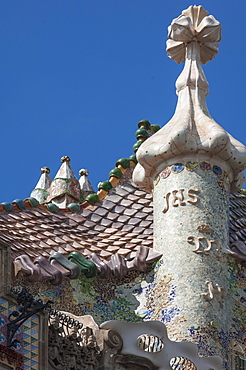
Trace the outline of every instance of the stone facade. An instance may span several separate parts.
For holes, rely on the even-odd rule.
[[[221,25],[201,7],[194,6],[187,9],[169,27],[168,55],[177,62],[185,62],[184,70],[177,81],[178,103],[174,117],[161,129],[145,120],[139,122],[134,150],[137,154],[138,164],[135,155],[117,161],[108,181],[99,183],[98,194],[94,193],[84,169],[80,174],[86,178],[77,180],[70,166],[70,159],[66,155],[62,159],[62,165],[52,183],[47,166],[43,168],[41,178],[33,192],[39,200],[31,198],[0,204],[0,264],[0,369],[31,370],[108,370],[139,369],[239,370],[245,357],[246,287],[245,265],[246,257],[246,235],[245,230],[246,198],[241,191],[231,195],[243,185],[243,170],[246,166],[246,148],[226,132],[210,117],[205,101],[208,85],[200,63],[206,63],[216,55],[221,34]],[[26,318],[18,328],[10,325],[19,317]],[[25,291],[29,300],[19,299]]]

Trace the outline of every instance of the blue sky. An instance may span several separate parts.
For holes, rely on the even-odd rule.
[[[40,167],[47,166],[51,168],[51,177],[54,177],[60,165],[60,158],[64,155],[70,156],[73,169],[76,175],[81,167],[89,170],[89,178],[96,190],[98,182],[108,180],[108,174],[119,158],[131,156],[138,120],[147,119],[153,124],[165,125],[172,116],[176,105],[175,81],[183,67],[166,57],[165,46],[168,27],[173,18],[179,16],[182,10],[193,4],[185,0],[166,1],[162,0],[20,0],[0,0],[0,111],[1,133],[1,202],[27,198],[40,177]],[[215,59],[203,67],[210,85],[210,94],[207,100],[209,110],[214,119],[237,139],[246,143],[246,128],[244,115],[246,103],[245,87],[246,83],[245,63],[246,57],[246,1],[240,0],[204,0],[201,4],[211,14],[222,23],[223,38],[220,44],[220,51]]]

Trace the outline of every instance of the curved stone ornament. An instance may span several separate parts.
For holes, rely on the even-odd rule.
[[[188,342],[175,342],[168,339],[166,327],[163,323],[157,321],[153,321],[138,323],[131,323],[113,320],[104,323],[99,327],[103,329],[113,330],[119,334],[122,339],[123,343],[121,351],[121,354],[126,355],[133,355],[145,358],[149,360],[160,370],[165,370],[170,368],[170,363],[172,360],[172,369],[179,369],[179,367],[174,367],[177,362],[178,355],[180,359],[185,359],[185,363],[194,366],[188,368],[191,369],[207,370],[210,368],[216,370],[221,370],[222,361],[219,356],[203,357],[204,358],[198,356],[198,350],[195,344]],[[161,342],[163,345],[158,347],[158,351],[152,351],[146,350],[146,345],[139,345],[139,338],[143,338],[141,337],[146,336],[152,337],[153,343]]]
[[[223,300],[227,295],[227,291],[222,287],[221,287],[217,284],[215,284],[216,288],[214,288],[213,283],[210,281],[206,281],[206,283],[208,286],[208,293],[203,293],[201,294],[205,300],[210,301],[212,301],[217,295],[217,299],[221,307],[223,306]]]
[[[71,252],[68,256],[68,260],[78,265],[81,270],[87,278],[91,278],[95,276],[97,274],[98,270],[97,266],[95,264],[84,257],[78,252]]]
[[[234,242],[230,244],[230,250],[232,254],[234,257],[239,259],[243,261],[246,261],[246,244],[239,240],[238,241],[234,241]]]
[[[201,44],[201,63],[204,64],[213,59],[218,52],[218,43],[221,39],[221,24],[211,15],[208,16],[208,12],[201,6],[190,6],[189,8],[183,11],[181,16],[173,20],[171,24],[168,28],[167,52],[169,57],[179,63],[184,62],[186,54],[186,44],[195,39]]]
[[[217,258],[219,258],[221,257],[220,250],[221,252],[221,247],[218,241],[214,239],[211,239],[211,240],[205,237],[198,237],[190,236],[187,238],[187,242],[191,244],[195,244],[195,250],[193,250],[193,252],[199,254],[203,254],[208,255],[210,252],[212,248],[212,244],[215,244],[216,246],[214,253]],[[206,248],[202,248],[201,243],[203,241],[205,242],[207,246]]]

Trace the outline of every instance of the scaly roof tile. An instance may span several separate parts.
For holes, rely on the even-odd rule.
[[[125,256],[134,251],[140,246],[153,247],[153,233],[152,224],[153,220],[152,195],[136,188],[131,181],[119,183],[106,197],[95,206],[89,206],[77,213],[53,214],[46,209],[32,208],[16,212],[0,212],[0,242],[11,246],[13,257],[24,253],[33,258],[39,256],[48,256],[55,251],[59,251],[66,255],[75,250],[88,257],[93,252],[103,260],[109,261],[112,255],[118,253]],[[246,242],[246,232],[245,228],[246,220],[246,197],[238,193],[231,195],[230,228],[230,241],[239,241]]]

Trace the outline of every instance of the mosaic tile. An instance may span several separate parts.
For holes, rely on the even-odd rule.
[[[199,164],[198,163],[198,162],[187,161],[189,162],[185,163],[185,168],[189,171],[196,171],[194,170],[198,169]]]
[[[200,167],[203,171],[207,172],[211,171],[211,167],[210,163],[206,162],[202,162],[200,163]]]
[[[184,164],[182,163],[177,163],[175,164],[170,167],[171,171],[171,172],[176,173],[181,173],[179,172],[183,171],[184,167]]]
[[[16,349],[20,354],[24,354],[24,369],[30,369],[32,359],[35,359],[32,364],[33,370],[38,370],[38,329],[39,325],[37,316],[33,316],[32,318],[27,321],[19,328],[15,334],[15,338],[21,343],[17,343]],[[15,305],[1,298],[1,309],[2,307],[0,318],[0,323],[5,324],[1,326],[3,332],[0,332],[0,341],[2,344],[6,343],[6,338],[4,334],[6,331],[6,324],[8,315],[14,311],[19,309]]]
[[[6,339],[4,335],[0,332],[0,343],[4,342]]]
[[[221,176],[223,172],[221,168],[218,166],[214,165],[213,167],[213,171],[216,175]]]
[[[167,167],[167,168],[163,170],[160,174],[160,177],[165,179],[166,178],[170,175],[171,171],[169,167]],[[157,184],[159,182],[158,180]]]
[[[0,317],[0,327],[5,325],[6,323],[3,317],[1,315]]]

